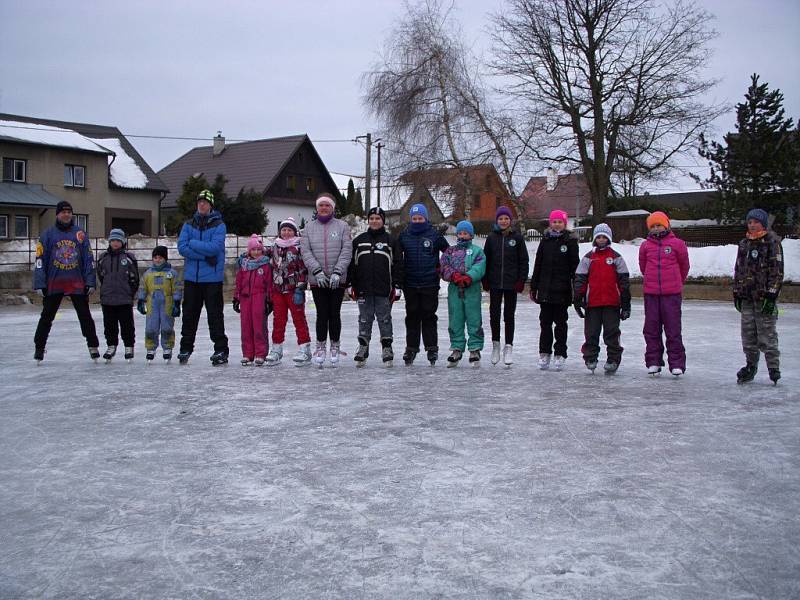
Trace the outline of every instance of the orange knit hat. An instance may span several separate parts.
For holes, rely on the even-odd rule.
[[[648,229],[652,229],[653,225],[660,224],[666,229],[670,229],[670,221],[668,217],[665,213],[660,211],[653,212],[647,219],[646,224]]]

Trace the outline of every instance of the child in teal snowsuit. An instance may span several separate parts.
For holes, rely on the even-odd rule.
[[[167,261],[168,251],[165,246],[157,246],[153,251],[153,265],[144,274],[138,296],[137,310],[142,314],[147,315],[145,331],[146,360],[153,360],[160,339],[164,360],[170,360],[175,341],[175,331],[174,326],[175,318],[179,316],[182,294],[182,282],[177,273]]]
[[[474,236],[474,229],[470,221],[462,221],[457,224],[457,244],[446,249],[441,258],[441,278],[448,282],[448,306],[449,320],[448,327],[450,338],[451,354],[448,358],[448,367],[456,367],[466,348],[470,351],[469,362],[478,363],[484,343],[481,310],[481,288],[480,281],[484,276],[486,268],[486,260],[483,250],[471,242]],[[469,338],[467,343],[464,331],[466,325]]]

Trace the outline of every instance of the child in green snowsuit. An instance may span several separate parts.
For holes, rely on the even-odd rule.
[[[474,236],[474,229],[470,221],[462,221],[457,224],[457,244],[446,249],[441,258],[441,278],[448,282],[448,303],[450,344],[452,353],[448,358],[448,367],[455,367],[462,357],[464,350],[468,348],[470,352],[469,362],[477,364],[480,360],[480,352],[484,344],[481,311],[481,288],[480,281],[484,276],[486,268],[486,260],[483,250],[471,242]],[[468,344],[464,332],[465,323],[469,337]]]

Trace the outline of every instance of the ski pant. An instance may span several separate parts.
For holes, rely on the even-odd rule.
[[[465,288],[460,288],[451,282],[448,287],[448,330],[450,338],[450,350],[482,350],[484,345],[484,334],[482,326],[481,303],[481,286],[477,283]],[[465,336],[465,324],[468,332],[468,342]]]
[[[780,354],[776,327],[777,321],[777,315],[767,315],[761,312],[761,305],[748,300],[743,300],[741,311],[741,335],[743,351],[748,363],[758,365],[760,353],[764,353],[768,369],[779,369],[780,363]]]
[[[285,332],[288,319],[288,314],[291,313],[292,320],[296,333],[298,345],[302,345],[310,342],[310,335],[305,313],[305,302],[299,305],[293,303],[294,290],[283,293],[273,293],[272,297],[273,307],[273,323],[272,340],[273,344],[283,344],[285,337]]]
[[[242,353],[244,358],[265,358],[268,350],[268,321],[265,309],[266,294],[257,294],[249,296],[243,296],[239,298],[240,304],[241,338]]]
[[[145,348],[149,351],[153,351],[159,346],[159,336],[162,349],[166,350],[170,350],[174,347],[175,339],[174,318],[171,313],[167,314],[164,295],[161,291],[155,291],[151,297],[146,318],[145,329]]]
[[[406,307],[405,323],[406,327],[406,347],[418,351],[420,346],[420,334],[426,350],[438,350],[437,314],[439,286],[424,288],[404,288]]]
[[[540,313],[539,317],[540,323],[539,353],[549,355],[554,353],[556,356],[567,357],[568,312],[569,304],[561,304],[542,302],[540,305]],[[555,345],[554,342],[554,332],[555,334]]]
[[[646,346],[645,353],[645,366],[664,366],[663,356],[665,347],[662,338],[662,329],[666,339],[666,351],[670,370],[677,368],[686,371],[686,354],[682,339],[682,325],[681,321],[682,307],[682,299],[681,294],[658,295],[654,294],[644,294],[644,305],[645,317],[643,331]]]
[[[503,309],[503,319],[505,328],[504,332],[505,344],[513,345],[515,326],[515,313],[517,302],[517,293],[513,290],[509,290],[491,289],[489,293],[490,299],[490,324],[492,341],[500,342],[500,326],[501,304],[504,304]]]
[[[601,307],[592,307],[585,310],[584,330],[585,336],[585,342],[582,347],[583,358],[585,362],[592,362],[598,360],[600,350],[599,339],[602,331],[607,353],[607,362],[620,364],[623,348],[620,343],[621,332],[620,327],[620,308],[615,306],[603,306]]]
[[[329,334],[331,342],[339,343],[341,334],[341,307],[344,295],[344,288],[339,287],[334,289],[317,287],[312,289],[312,294],[316,307],[317,314],[316,323],[316,335],[318,343],[327,341]]]
[[[228,352],[228,339],[225,334],[223,310],[224,306],[222,287],[222,282],[208,283],[201,283],[184,281],[183,314],[180,348],[181,352],[193,352],[198,325],[202,309],[205,304],[210,336],[214,344],[214,352]]]
[[[133,347],[135,344],[135,330],[132,305],[111,305],[101,304],[102,308],[104,329],[104,335],[108,346],[118,346],[120,333],[125,347]]]
[[[359,324],[358,335],[359,339],[364,339],[368,343],[371,338],[372,329],[374,320],[377,320],[381,341],[387,340],[390,344],[393,339],[393,328],[391,312],[391,303],[389,297],[370,295],[365,296],[360,296],[357,301],[359,310]]]
[[[46,295],[43,299],[43,307],[34,337],[35,348],[45,348],[54,318],[65,295],[58,293]],[[91,315],[87,296],[81,295],[72,295],[70,298],[80,323],[81,332],[85,339],[89,348],[99,348],[99,341],[97,336],[94,322]]]

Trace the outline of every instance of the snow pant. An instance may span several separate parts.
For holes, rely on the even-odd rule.
[[[439,286],[424,288],[404,288],[406,311],[405,323],[406,327],[406,344],[407,348],[418,351],[420,346],[420,334],[426,350],[438,350],[437,314]]]
[[[165,298],[162,291],[158,290],[151,296],[146,318],[145,331],[145,348],[149,351],[153,351],[159,346],[159,336],[162,349],[167,350],[171,350],[174,346],[175,341],[174,318],[171,313],[167,314],[165,303]]]
[[[761,312],[761,305],[744,299],[741,310],[741,335],[743,351],[749,364],[758,365],[760,353],[764,353],[768,369],[779,369],[780,361],[780,353],[778,345],[778,337],[776,329],[777,315],[767,315]]]
[[[288,319],[288,313],[291,313],[292,320],[296,333],[298,346],[310,342],[310,335],[305,313],[305,302],[299,305],[293,303],[294,290],[283,293],[273,293],[272,297],[273,307],[273,323],[272,340],[273,344],[283,344],[285,337],[285,332]]]
[[[477,283],[465,288],[460,288],[451,282],[448,287],[448,330],[450,338],[450,350],[482,350],[484,345],[484,334],[482,326],[481,303],[481,286]],[[468,342],[465,338],[465,324],[468,332]]]
[[[316,307],[317,312],[316,325],[316,335],[318,343],[327,341],[329,334],[331,342],[339,342],[341,334],[341,307],[344,295],[344,288],[339,287],[334,289],[317,287],[312,289],[312,294]]]
[[[645,353],[645,363],[647,367],[654,366],[664,366],[664,344],[662,340],[662,329],[666,339],[666,347],[668,362],[670,370],[677,368],[686,371],[686,354],[682,339],[682,306],[682,298],[681,294],[658,295],[654,294],[644,294],[644,307],[645,317],[643,331],[646,346]]]
[[[593,362],[598,360],[600,350],[599,339],[602,331],[607,353],[607,362],[620,364],[623,348],[620,343],[621,332],[620,327],[620,308],[614,306],[591,307],[585,310],[584,328],[585,342],[582,347],[583,358],[585,362]]]
[[[104,331],[104,335],[108,346],[118,346],[120,331],[124,347],[133,347],[135,344],[135,331],[133,313],[133,305],[110,305],[102,304]]]
[[[359,321],[358,337],[369,342],[371,335],[373,325],[373,321],[377,319],[380,336],[382,341],[387,340],[390,344],[393,339],[393,327],[391,313],[391,303],[389,297],[370,295],[358,297]]]
[[[268,321],[265,309],[266,294],[257,294],[240,298],[241,342],[243,357],[251,359],[258,358],[265,359],[268,351]]]
[[[43,300],[43,307],[34,337],[35,348],[45,348],[53,321],[63,298],[63,294],[58,293],[46,295]],[[89,348],[99,348],[99,341],[96,332],[95,325],[90,312],[87,295],[72,295],[70,298],[80,323],[81,332],[85,339]]]
[[[490,297],[490,324],[492,341],[500,342],[500,321],[501,305],[504,304],[503,309],[504,332],[505,344],[513,345],[515,326],[515,313],[517,302],[517,293],[513,290],[509,290],[491,289],[489,293]]]
[[[544,302],[540,304],[540,313],[539,317],[540,323],[539,354],[553,354],[567,358],[568,311],[569,305]],[[554,332],[555,334],[555,345],[554,342]]]
[[[228,339],[225,334],[224,323],[222,282],[214,283],[201,283],[185,281],[183,299],[183,315],[180,348],[181,352],[193,352],[197,329],[202,309],[205,304],[210,336],[214,344],[214,352],[228,352]]]

